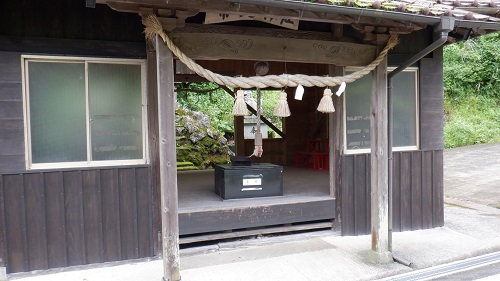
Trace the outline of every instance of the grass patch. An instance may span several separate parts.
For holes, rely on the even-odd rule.
[[[470,95],[460,99],[455,99],[445,98],[445,105],[444,103],[445,113],[444,140],[446,148],[450,148],[477,144],[486,143],[500,143],[500,110],[499,101],[492,97],[478,96]]]

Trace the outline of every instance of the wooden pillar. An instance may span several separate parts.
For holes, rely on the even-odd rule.
[[[371,101],[371,126],[370,130],[371,136],[371,223],[372,227],[371,232],[372,237],[371,254],[372,261],[379,263],[387,263],[392,262],[392,255],[389,249],[388,236],[389,238],[388,228],[389,224],[388,209],[388,156],[387,149],[388,145],[387,126],[388,117],[387,102],[387,77],[386,73],[387,65],[387,58],[385,58],[374,71]]]
[[[333,103],[335,108],[335,112],[329,114],[328,122],[329,156],[330,196],[336,197],[336,216],[333,225],[333,229],[337,231],[341,230],[342,212],[342,207],[341,164],[341,158],[344,148],[344,112],[344,93],[339,97],[333,94]],[[343,36],[343,24],[332,24],[333,39],[340,40]],[[344,68],[341,66],[329,65],[328,71],[330,76],[344,76]]]
[[[244,128],[244,116],[234,116],[234,135],[236,150],[236,156],[246,156],[245,153],[245,149]]]
[[[159,139],[158,116],[158,100],[156,67],[157,69],[156,53],[154,45],[154,42],[149,41],[146,43],[147,55],[147,94],[148,106],[147,110],[148,120],[148,142],[149,160],[151,167],[151,179],[152,193],[151,197],[152,203],[152,220],[153,242],[153,252],[155,256],[160,256],[162,251],[161,246],[161,203],[159,199],[161,198],[160,182],[160,169],[159,165],[160,161],[159,156]]]
[[[174,78],[173,55],[159,36],[156,36],[155,45],[156,52],[157,70],[158,112],[159,136],[160,181],[161,197],[162,237],[163,271],[163,281],[180,281],[179,233],[178,216],[178,201],[177,180],[176,157],[175,118],[175,104],[176,98],[174,90]]]

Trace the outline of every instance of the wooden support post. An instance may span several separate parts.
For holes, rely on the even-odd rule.
[[[173,55],[159,36],[156,36],[155,44],[157,65],[158,114],[159,132],[160,177],[161,195],[162,237],[163,271],[164,269],[163,281],[180,281],[179,233],[178,214],[178,201],[177,180],[176,157],[175,118],[175,105],[176,99],[174,89],[174,78]]]
[[[157,68],[156,53],[154,45],[154,42],[149,41],[146,43],[147,57],[147,94],[148,106],[147,110],[148,120],[148,140],[149,162],[151,166],[152,205],[152,220],[153,242],[153,251],[154,255],[158,256],[162,254],[161,227],[161,203],[156,199],[161,198],[160,181],[159,139],[158,116],[158,100],[156,68]]]
[[[244,116],[234,116],[234,135],[236,150],[236,156],[246,156],[245,153],[245,149],[244,128]]]
[[[388,226],[389,221],[388,212],[388,162],[387,143],[388,139],[387,132],[387,122],[388,118],[387,101],[387,77],[386,73],[387,65],[387,57],[375,68],[374,73],[371,100],[371,126],[370,130],[371,134],[371,222],[372,228],[371,232],[372,238],[371,257],[373,262],[380,263],[387,263],[392,262],[392,255],[389,250],[388,235]]]
[[[342,207],[341,164],[341,158],[344,148],[344,112],[344,94],[339,97],[332,95],[333,101],[335,109],[334,113],[329,114],[328,124],[329,152],[329,165],[330,187],[330,195],[336,198],[336,214],[332,230],[341,231],[342,212]],[[344,68],[341,66],[329,65],[328,74],[331,76],[343,76],[344,72]],[[332,27],[333,36],[335,40],[340,40],[343,36],[343,25],[339,24],[333,24]]]

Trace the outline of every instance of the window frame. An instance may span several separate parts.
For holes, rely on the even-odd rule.
[[[415,79],[415,118],[416,122],[415,126],[416,134],[415,133],[416,141],[416,145],[412,146],[401,146],[397,147],[393,146],[393,151],[411,151],[418,150],[420,146],[420,120],[419,103],[420,97],[419,86],[420,72],[419,67],[408,67],[401,72],[413,72]],[[357,154],[365,154],[371,152],[371,148],[357,149],[347,149],[347,122],[346,99],[344,96],[343,103],[343,130],[344,154],[352,155]],[[345,71],[352,72],[362,69],[358,67],[346,67]],[[387,73],[397,68],[395,67],[387,67]],[[348,95],[348,92],[343,94]]]
[[[65,56],[35,55],[21,55],[22,86],[23,98],[24,133],[25,137],[25,161],[27,170],[65,168],[80,168],[133,165],[141,165],[149,163],[148,145],[147,94],[147,75],[146,60],[142,59],[109,58],[91,57]],[[68,63],[80,63],[84,64],[85,74],[85,101],[86,135],[87,140],[86,151],[87,161],[44,163],[33,163],[32,158],[31,127],[29,86],[29,62]],[[88,67],[89,63],[112,64],[139,65],[141,70],[141,95],[142,139],[142,159],[113,160],[91,160],[92,156],[92,149],[90,120]]]

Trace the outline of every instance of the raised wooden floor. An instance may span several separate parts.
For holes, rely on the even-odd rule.
[[[198,171],[186,171],[178,173],[179,205],[179,219],[180,235],[196,234],[253,228],[257,227],[274,226],[304,222],[313,222],[335,219],[335,199],[329,195],[329,178],[327,172],[315,172],[311,169],[299,169],[285,166],[283,176],[284,196],[256,198],[223,200],[214,193],[214,170]]]

